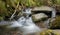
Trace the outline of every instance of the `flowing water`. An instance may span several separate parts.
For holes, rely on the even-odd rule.
[[[49,23],[53,22],[55,20],[56,14],[56,10],[53,8],[52,7],[51,19],[50,18],[43,23],[45,23],[47,28],[49,28]]]
[[[33,22],[31,17],[28,16],[31,14],[31,9],[27,8],[29,9],[25,9],[27,10],[23,11],[23,14],[25,14],[25,17],[24,15],[17,20],[18,21],[13,21],[11,26],[8,26],[12,28],[17,27],[23,32],[23,35],[25,35],[35,33],[40,31],[40,28],[33,23],[35,22]]]

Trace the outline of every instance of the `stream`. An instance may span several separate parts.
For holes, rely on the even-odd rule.
[[[23,11],[23,14],[25,14],[16,21],[10,22],[13,23],[9,26],[7,27],[11,28],[18,27],[23,33],[23,35],[32,34],[40,31],[40,28],[37,26],[35,24],[32,20],[32,18],[28,16],[31,14],[31,9],[27,8],[29,9],[25,9],[25,11]]]
[[[41,30],[41,28],[40,28],[36,25],[35,24],[33,21],[31,16],[28,16],[32,14],[31,11],[31,10],[32,9],[28,8],[26,9],[22,12],[23,14],[22,18],[21,16],[16,22],[16,20],[14,21],[4,21],[0,22],[0,25],[8,25],[7,28],[17,28],[15,27],[19,28],[19,31],[20,29],[23,33],[23,35],[32,34],[38,32],[42,31]],[[53,12],[52,10],[52,17],[53,19],[56,15],[55,9]],[[44,22],[44,23],[49,24],[50,20],[51,19],[49,19]],[[13,16],[12,15],[12,17],[13,17]]]

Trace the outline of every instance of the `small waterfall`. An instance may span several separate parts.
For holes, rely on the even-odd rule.
[[[19,29],[22,30],[24,34],[32,33],[37,32],[41,31],[40,30],[39,27],[36,26],[32,20],[32,18],[28,16],[31,14],[31,9],[27,8],[29,9],[24,10],[26,11],[22,13],[26,14],[26,17],[22,16],[22,17],[18,19],[18,23],[22,24],[22,27]]]
[[[52,9],[52,17],[51,15],[52,18],[56,17],[56,10],[54,9]]]
[[[23,14],[25,14],[16,21],[10,22],[13,24],[10,26],[8,26],[12,28],[17,27],[23,32],[23,35],[26,35],[31,33],[32,34],[33,33],[40,32],[40,28],[33,23],[35,22],[33,22],[31,17],[28,16],[31,14],[31,9],[29,7],[27,10],[26,8],[24,12],[23,10]]]
[[[53,7],[52,11],[52,15],[51,18],[52,18],[51,22],[53,22],[55,19],[56,15],[56,11]]]

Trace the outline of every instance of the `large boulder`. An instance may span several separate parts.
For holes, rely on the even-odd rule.
[[[32,17],[33,21],[37,21],[44,20],[49,17],[45,14],[43,13],[40,13],[32,15]]]

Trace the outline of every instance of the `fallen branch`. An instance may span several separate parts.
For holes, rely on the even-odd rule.
[[[19,2],[18,2],[13,14],[12,15],[10,18],[10,20],[13,19],[14,16],[16,12],[19,5]]]

